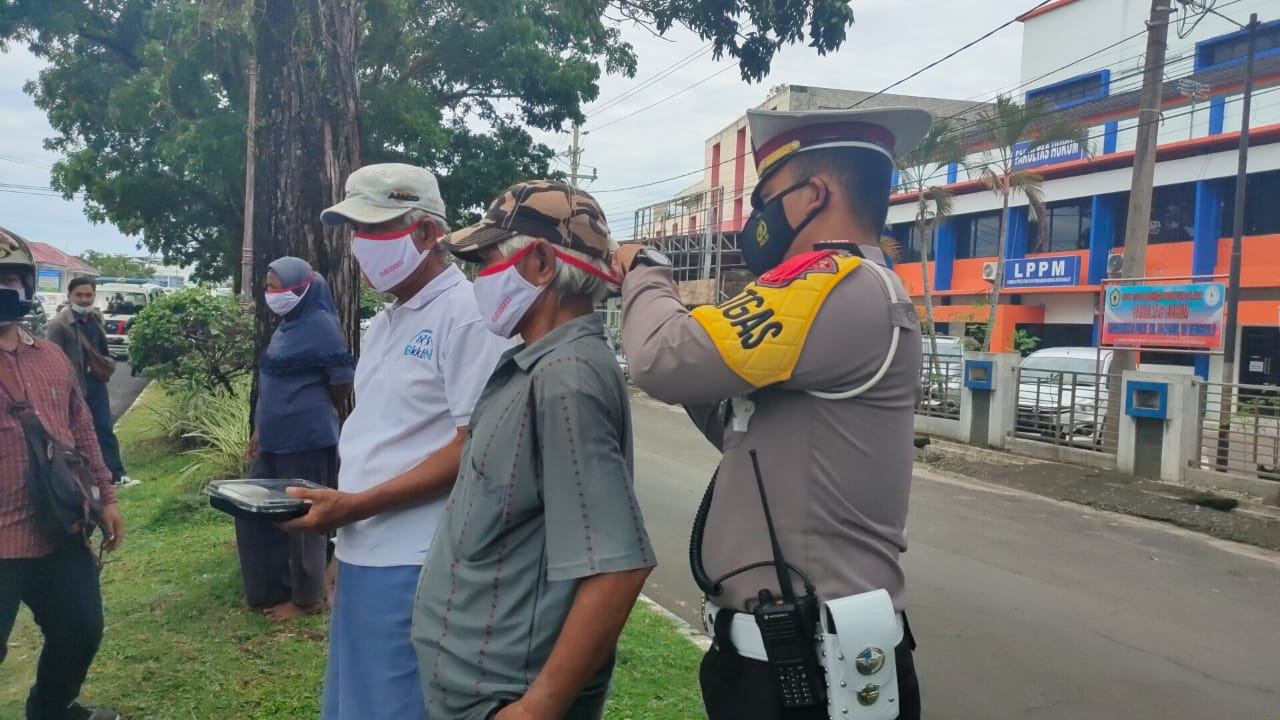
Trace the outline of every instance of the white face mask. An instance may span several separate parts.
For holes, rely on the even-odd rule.
[[[390,291],[410,276],[426,258],[426,254],[419,251],[411,236],[420,223],[416,223],[408,229],[391,235],[373,235],[353,234],[353,253],[363,272],[375,290],[386,293]]]
[[[82,315],[89,313],[93,308],[93,304],[87,305],[80,305],[73,303],[69,306],[75,314]]]
[[[305,296],[311,284],[309,280],[303,284],[279,290],[269,290],[264,292],[264,298],[269,309],[279,316],[284,316],[295,308]],[[300,295],[294,292],[300,288]]]
[[[519,272],[516,266],[519,260],[529,253],[534,246],[530,245],[502,263],[480,272],[473,283],[473,289],[479,309],[490,331],[504,338],[509,338],[515,334],[517,326],[538,298],[550,285],[537,286],[526,280]]]

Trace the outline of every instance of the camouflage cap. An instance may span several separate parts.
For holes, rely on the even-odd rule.
[[[467,262],[479,263],[483,261],[479,251],[517,235],[536,237],[600,260],[608,260],[616,246],[611,236],[603,210],[595,199],[586,192],[561,181],[549,180],[533,180],[516,184],[506,189],[491,205],[479,223],[452,233],[442,241],[447,249]]]

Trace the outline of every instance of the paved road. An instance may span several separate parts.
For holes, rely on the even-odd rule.
[[[108,386],[111,407],[113,418],[117,420],[126,411],[149,382],[146,377],[130,377],[130,366],[125,362],[120,362]]]
[[[911,548],[906,557],[911,622],[921,644],[917,661],[924,685],[926,718],[941,720],[1110,720],[1275,719],[1280,717],[1280,554],[1225,543],[1177,529],[1000,488],[958,481],[921,470],[914,483],[909,528]],[[637,400],[637,483],[645,517],[661,563],[645,592],[683,617],[696,623],[697,593],[687,571],[688,526],[717,456],[679,413]]]

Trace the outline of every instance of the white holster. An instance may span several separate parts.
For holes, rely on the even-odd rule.
[[[826,675],[829,717],[833,720],[894,720],[899,716],[900,703],[895,650],[904,638],[903,616],[895,611],[887,590],[879,589],[823,603],[822,623],[817,640],[819,659]],[[764,662],[769,660],[753,614],[737,612],[730,621],[728,637],[742,657]],[[711,632],[721,608],[706,600],[703,609],[703,618],[707,632]]]
[[[904,638],[903,618],[895,611],[888,591],[880,589],[824,603],[820,642],[820,658],[827,674],[829,715],[834,720],[853,718],[859,720],[893,720],[898,717],[900,708],[895,650]]]

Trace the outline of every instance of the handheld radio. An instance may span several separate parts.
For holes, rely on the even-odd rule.
[[[783,706],[787,708],[802,708],[822,705],[826,703],[823,671],[817,656],[818,600],[812,587],[806,580],[806,594],[802,597],[796,596],[786,561],[772,521],[756,450],[749,452],[760,494],[782,598],[775,598],[767,588],[758,593],[759,602],[752,612],[761,634],[768,661],[780,691]]]

